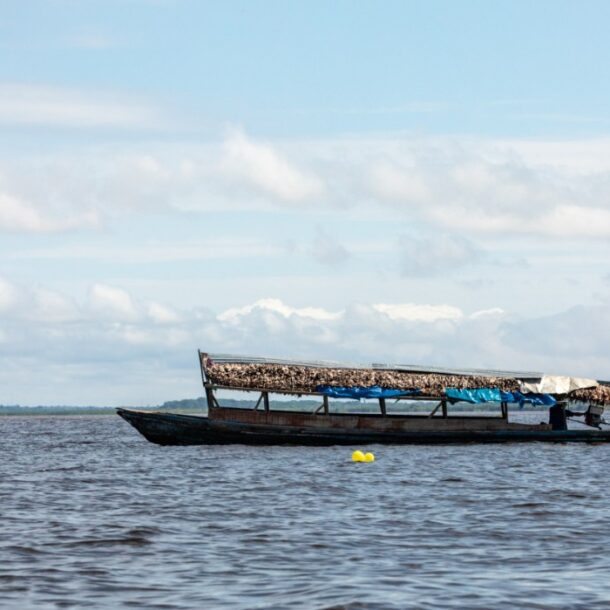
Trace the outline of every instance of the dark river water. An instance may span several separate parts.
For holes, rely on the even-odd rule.
[[[377,461],[363,465],[350,462],[352,448],[244,447],[160,447],[149,443],[119,417],[0,417],[0,607],[21,609],[70,608],[278,608],[320,609],[411,608],[537,608],[610,608],[610,490],[607,479],[610,445],[572,445],[532,444],[437,446],[372,446]]]

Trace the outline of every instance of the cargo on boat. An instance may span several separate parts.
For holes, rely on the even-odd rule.
[[[378,364],[362,365],[217,355],[199,352],[199,363],[208,406],[207,416],[151,412],[120,408],[116,412],[151,442],[166,445],[243,443],[247,444],[354,445],[373,443],[437,443],[542,441],[547,442],[610,442],[610,426],[606,427],[603,417],[604,407],[610,403],[610,383],[597,380],[526,372],[445,369],[434,367]],[[510,404],[548,406],[548,422],[533,424],[509,421]],[[257,399],[252,408],[237,408],[221,404],[217,396],[219,390],[256,393]],[[317,407],[308,411],[282,408],[282,400],[272,401],[273,395],[314,397]],[[486,403],[498,405],[498,415],[467,415],[451,408],[458,403],[477,404]],[[375,401],[376,412],[352,413],[335,408],[340,399]],[[430,404],[429,412],[403,413],[392,407],[405,401]],[[577,426],[568,428],[568,420],[578,422]]]

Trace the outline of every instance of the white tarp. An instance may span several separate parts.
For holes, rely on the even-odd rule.
[[[599,386],[597,380],[564,376],[558,376],[544,375],[539,382],[520,382],[522,392],[526,392],[556,394],[566,394],[575,390]]]

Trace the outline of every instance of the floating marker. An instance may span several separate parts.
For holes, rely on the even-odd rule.
[[[365,461],[365,456],[363,452],[359,450],[357,450],[352,453],[352,461],[357,462],[361,462]]]
[[[373,453],[367,452],[366,454],[359,450],[357,450],[352,453],[352,461],[357,462],[375,462],[375,457]]]

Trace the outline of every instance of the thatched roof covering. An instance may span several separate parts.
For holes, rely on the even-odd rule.
[[[510,378],[469,375],[451,375],[435,373],[416,373],[404,371],[382,370],[375,369],[321,368],[291,365],[260,363],[214,363],[206,368],[206,373],[213,384],[239,389],[261,389],[296,392],[314,392],[317,386],[323,385],[352,387],[356,386],[365,387],[378,386],[389,389],[410,390],[418,389],[425,395],[442,397],[447,387],[460,389],[495,388],[505,391],[519,391],[519,381]]]

